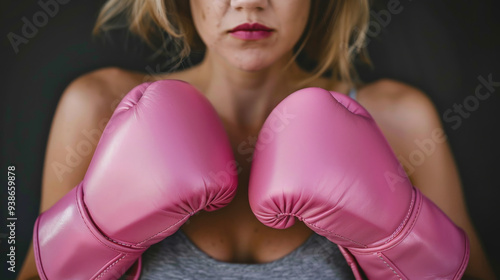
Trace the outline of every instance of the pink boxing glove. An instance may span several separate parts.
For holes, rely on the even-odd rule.
[[[83,181],[52,207],[37,218],[34,231],[34,245],[38,271],[42,279],[117,279],[131,267],[148,247],[174,233],[191,215],[201,210],[212,211],[227,205],[234,196],[237,184],[236,174],[227,169],[234,161],[230,143],[217,114],[207,99],[188,83],[175,80],[164,80],[138,86],[125,96],[115,111],[102,135]]]
[[[401,173],[402,168],[383,135],[367,111],[356,102],[344,95],[318,88],[307,88],[291,94],[276,107],[265,122],[259,135],[255,149],[249,188],[249,198],[252,211],[262,223],[275,228],[286,228],[292,226],[296,217],[317,233],[339,245],[358,279],[361,279],[358,264],[369,279],[460,279],[467,265],[469,253],[468,240],[464,232],[453,223],[440,209],[413,187],[408,178],[401,180],[390,180]],[[285,113],[288,121],[282,122]]]

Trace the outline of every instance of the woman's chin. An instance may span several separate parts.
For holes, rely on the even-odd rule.
[[[257,72],[264,69],[266,67],[258,66],[251,66],[247,67],[238,67],[240,70],[248,72]]]
[[[257,53],[248,51],[243,53],[239,53],[236,55],[226,56],[227,62],[234,67],[243,71],[253,72],[262,70],[267,68],[274,64],[277,61],[274,59],[270,59],[261,53]]]

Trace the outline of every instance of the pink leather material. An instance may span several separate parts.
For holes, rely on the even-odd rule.
[[[130,248],[119,245],[104,237],[94,225],[90,219],[81,199],[83,195],[81,183],[66,195],[52,207],[40,215],[35,224],[33,240],[38,273],[41,279],[119,279],[140,256],[145,249]]]
[[[142,257],[140,257],[136,263],[128,270],[126,274],[128,276],[123,280],[138,280],[140,277],[141,272],[142,268]]]
[[[363,270],[360,268],[358,263],[353,255],[345,248],[341,246],[337,246],[343,255],[346,261],[352,270],[356,280],[361,280],[366,279],[366,277],[363,273]]]
[[[370,279],[461,279],[467,265],[469,254],[468,240],[464,231],[456,227],[442,211],[419,191],[415,188],[415,204],[408,224],[399,235],[386,244],[373,248],[358,249],[354,248],[349,249]]]
[[[349,249],[359,265],[370,279],[390,279],[394,273],[382,260],[377,265],[373,258],[378,252],[369,250],[392,247],[384,252],[385,261],[398,268],[402,279],[418,279],[422,275],[452,279],[460,276],[467,262],[468,254],[468,242],[465,234],[428,200],[422,198],[421,194],[412,186],[388,143],[369,113],[358,103],[344,95],[318,88],[306,88],[289,95],[273,110],[264,124],[257,141],[249,187],[250,206],[258,219],[266,225],[276,228],[286,228],[293,225],[296,217],[316,232],[342,247]],[[350,263],[357,277],[361,277],[352,259]],[[283,115],[287,116],[287,122],[277,126]],[[428,263],[437,260],[439,256],[440,262]],[[349,254],[344,251],[348,261]]]
[[[124,273],[149,246],[174,233],[192,215],[201,210],[213,211],[228,204],[235,195],[237,179],[231,147],[223,126],[216,112],[207,99],[188,83],[175,80],[163,80],[138,86],[125,96],[114,112],[100,139],[83,181],[54,206],[39,216],[35,229],[37,263],[39,272],[46,279],[115,279]]]

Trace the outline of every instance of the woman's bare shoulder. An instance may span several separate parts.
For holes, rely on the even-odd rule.
[[[127,93],[134,87],[145,81],[145,74],[134,72],[115,67],[108,67],[95,70],[79,77],[70,83],[63,94],[62,99],[72,99],[75,101],[75,105],[79,104],[92,104],[98,107],[101,106],[114,104],[116,106],[126,93]]]
[[[360,89],[358,95],[358,102],[368,110],[380,128],[386,138],[397,155],[406,156],[416,149],[415,144],[415,140],[429,138],[435,135],[444,135],[440,117],[431,100],[425,93],[418,89],[403,83],[392,80],[384,79],[368,84]]]
[[[121,100],[131,89],[143,82],[145,78],[145,74],[138,73],[114,67],[108,67],[95,70],[78,77],[69,84],[64,91],[59,101],[54,119],[55,122],[59,119],[71,120],[83,125],[94,125],[94,122],[100,120],[110,117]]]
[[[41,206],[42,211],[46,210],[68,192],[70,188],[82,180],[92,156],[94,150],[102,132],[114,110],[125,94],[133,87],[140,82],[139,76],[131,72],[115,68],[103,68],[80,76],[67,86],[60,99],[53,119],[47,146],[43,180],[43,192]]]
[[[165,79],[177,79],[191,81],[193,78],[189,75],[190,71],[182,71],[163,74],[161,73],[154,75],[132,71],[116,67],[107,67],[92,71],[81,76],[72,81],[65,90],[60,99],[59,107],[64,107],[67,111],[78,110],[84,113],[92,113],[102,116],[110,116],[116,107],[126,94],[136,86],[142,83]]]
[[[366,85],[359,90],[358,96],[358,100],[370,113],[379,124],[392,127],[399,130],[407,130],[418,131],[427,130],[430,125],[436,125],[439,121],[439,117],[433,103],[425,93],[416,88],[398,81],[387,79],[382,79]]]

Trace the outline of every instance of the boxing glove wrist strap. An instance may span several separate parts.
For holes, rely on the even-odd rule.
[[[52,280],[63,279],[118,279],[138,260],[146,248],[134,248],[123,246],[112,241],[105,237],[94,224],[84,205],[82,184],[80,184],[67,194],[51,208],[40,215],[36,221],[34,229],[34,248],[38,271],[41,279],[48,279]],[[134,270],[137,275],[140,270],[140,260]]]
[[[414,195],[414,204],[409,219],[401,230],[394,237],[383,244],[375,247],[359,248],[346,248],[355,258],[357,262],[369,279],[427,279],[431,278],[448,279],[461,279],[468,262],[469,250],[468,240],[464,231],[456,226],[441,210],[417,189],[413,187]]]

